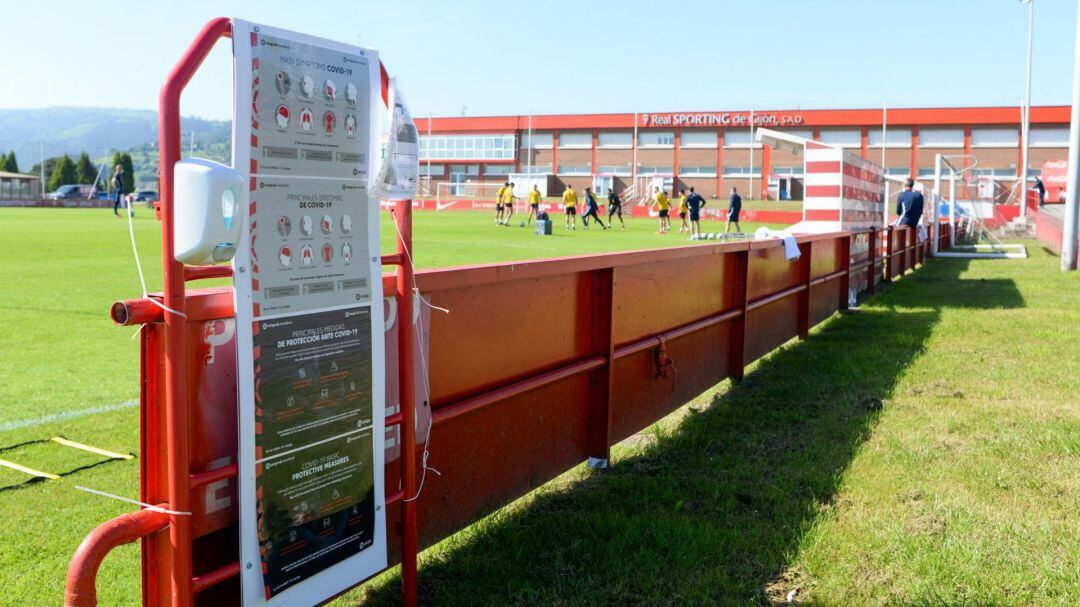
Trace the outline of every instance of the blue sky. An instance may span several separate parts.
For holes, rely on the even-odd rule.
[[[5,7],[0,44],[7,74],[0,92],[0,108],[62,105],[155,108],[157,92],[166,73],[204,21],[222,14],[379,49],[388,68],[396,74],[417,116],[522,114],[789,108],[966,105],[1016,105],[1023,92],[1027,8],[1017,0],[762,0],[685,2],[550,0],[540,2],[363,0],[247,1],[84,1],[52,0]],[[1033,104],[1070,103],[1076,1],[1036,0]],[[226,119],[230,114],[230,52],[222,43],[184,95],[183,114]]]

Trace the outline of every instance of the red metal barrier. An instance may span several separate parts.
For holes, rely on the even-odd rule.
[[[793,337],[806,337],[808,329],[847,305],[847,280],[871,268],[888,268],[899,277],[922,248],[908,242],[908,228],[892,228],[885,233],[886,252],[852,264],[853,235],[845,232],[798,238],[803,257],[789,263],[779,241],[751,241],[424,271],[415,278],[426,299],[452,313],[431,316],[429,364],[433,420],[431,465],[443,473],[429,476],[419,500],[406,502],[401,498],[415,495],[415,484],[392,463],[386,471],[389,516],[403,521],[402,530],[417,529],[415,537],[393,536],[395,560],[414,562],[416,550],[434,543],[586,459],[607,460],[610,446],[648,425],[726,377],[741,378],[745,366]],[[196,605],[235,601],[239,591],[236,540],[235,347],[230,328],[232,309],[230,288],[188,291],[183,336],[187,340],[186,379],[191,472],[185,477],[191,492],[194,569],[190,582]],[[143,330],[143,500],[153,500],[168,488],[167,421],[161,411],[169,396],[162,379],[168,358],[165,326],[159,320]],[[175,604],[167,583],[173,575],[172,550],[163,533],[147,538],[144,551],[144,598],[147,605]],[[411,281],[406,273],[384,277],[386,293],[409,293]],[[397,212],[403,233],[409,233],[407,204]],[[406,601],[413,600],[414,576],[403,579]],[[399,297],[399,317],[405,317],[411,297]],[[869,281],[851,281],[856,290],[869,289]],[[383,261],[408,259],[403,250]],[[416,450],[405,448],[404,454],[415,462]]]
[[[800,259],[788,262],[780,240],[738,242],[423,271],[414,278],[425,299],[452,313],[431,315],[427,361],[432,421],[430,465],[442,473],[428,476],[421,494],[417,495],[413,378],[413,274],[410,260],[412,203],[399,203],[394,215],[402,234],[397,253],[382,260],[400,266],[396,276],[383,276],[385,293],[396,298],[403,329],[398,331],[401,412],[387,418],[387,425],[402,424],[402,458],[386,469],[388,520],[400,520],[396,536],[391,526],[392,559],[403,564],[403,603],[416,604],[416,553],[585,460],[604,465],[612,445],[644,428],[726,377],[741,379],[746,366],[794,337],[806,338],[811,327],[848,305],[848,289],[871,290],[883,267],[889,280],[921,262],[926,251],[908,228],[891,228],[884,233],[885,252],[878,258],[878,231],[799,236]],[[185,281],[230,275],[227,268],[186,268],[172,260],[172,167],[179,158],[179,94],[217,39],[230,34],[228,20],[211,20],[172,73],[161,94],[161,162],[164,292],[158,302],[184,315],[168,312],[145,300],[121,301],[111,312],[118,324],[146,323],[141,334],[141,499],[181,514],[135,513],[109,521],[87,537],[68,570],[68,605],[93,605],[96,570],[111,547],[143,537],[143,605],[213,605],[238,604],[236,347],[231,288],[186,290]]]

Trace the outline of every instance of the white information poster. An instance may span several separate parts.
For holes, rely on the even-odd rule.
[[[326,600],[387,567],[384,495],[384,351],[378,202],[369,192],[372,162],[379,152],[375,117],[382,102],[378,53],[370,50],[237,20],[233,24],[235,74],[234,167],[248,172],[251,195],[245,232],[234,261],[238,364],[241,566],[244,605],[311,605]]]

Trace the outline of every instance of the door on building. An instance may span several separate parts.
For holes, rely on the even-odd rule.
[[[613,187],[614,181],[614,176],[608,175],[596,175],[593,179],[593,192],[599,197],[606,197]]]
[[[467,180],[467,165],[462,164],[460,165],[450,165],[449,186],[449,194],[452,196],[465,196],[465,184]]]

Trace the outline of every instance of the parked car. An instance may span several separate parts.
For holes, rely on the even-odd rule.
[[[77,199],[89,199],[92,185],[71,184],[59,186],[57,190],[48,194],[48,198],[54,200]]]
[[[134,200],[137,202],[153,202],[158,200],[158,192],[151,190],[139,190],[134,193]]]

